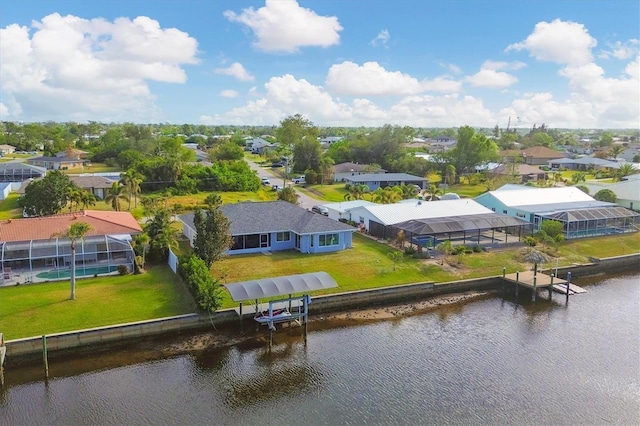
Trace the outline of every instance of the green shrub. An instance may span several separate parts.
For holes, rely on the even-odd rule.
[[[406,248],[405,246],[404,253],[405,255],[412,256],[416,254],[417,252],[417,250],[412,246],[407,246]]]
[[[127,266],[122,264],[118,266],[118,271],[119,275],[127,275],[129,274],[129,270]]]

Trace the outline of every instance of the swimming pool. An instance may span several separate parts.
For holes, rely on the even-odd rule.
[[[76,268],[76,277],[88,276],[92,276],[98,274],[105,274],[118,271],[118,266],[92,266],[88,267],[80,267]],[[69,268],[63,269],[55,269],[48,271],[39,273],[35,276],[38,278],[45,279],[69,278],[71,272]]]

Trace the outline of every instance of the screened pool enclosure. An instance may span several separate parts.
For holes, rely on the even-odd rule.
[[[63,279],[69,279],[71,268],[71,241],[67,238],[54,238],[46,240],[38,240],[0,243],[2,269],[3,273],[2,284],[12,284]],[[77,277],[100,275],[117,272],[120,265],[126,266],[129,272],[133,271],[134,253],[130,243],[131,237],[127,235],[110,236],[106,235],[87,236],[82,240],[76,240],[76,273]]]

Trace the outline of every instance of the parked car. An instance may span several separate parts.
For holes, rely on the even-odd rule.
[[[305,177],[306,176],[302,175],[300,176],[299,176],[292,178],[293,183],[297,184],[301,184],[305,183]]]
[[[284,163],[280,162],[276,162],[271,165],[271,168],[280,168],[284,166]]]
[[[283,189],[284,188],[280,185],[275,184],[277,185],[272,185],[272,189],[275,191],[278,191]]]
[[[270,181],[269,178],[265,177],[262,177],[262,185],[266,185],[266,186],[270,185]]]
[[[317,206],[313,206],[311,210],[312,212],[328,216],[328,208],[324,206],[320,205],[315,205]]]

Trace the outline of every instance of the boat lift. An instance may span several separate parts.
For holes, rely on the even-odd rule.
[[[262,311],[265,319],[260,322],[269,326],[270,333],[274,330],[277,323],[298,321],[306,325],[308,318],[308,307],[311,302],[310,292],[337,287],[336,281],[326,272],[315,272],[303,274],[266,278],[236,283],[224,284],[225,288],[229,291],[233,300],[239,303],[239,314],[241,325],[244,317],[243,310],[243,302],[250,301],[255,302],[256,307],[254,316],[261,313],[258,301],[262,299],[282,296],[286,297],[269,301],[268,310]],[[273,315],[274,305],[283,304],[288,305],[289,316],[282,315],[278,317]],[[293,310],[295,302],[298,306]]]
[[[293,297],[290,295],[286,298],[278,299],[269,301],[269,306],[268,310],[260,311],[258,301],[256,299],[256,317],[253,318],[260,324],[267,325],[272,332],[276,330],[275,324],[287,322],[291,323],[295,322],[299,325],[306,324],[308,320],[308,306],[311,302],[311,297],[307,294],[301,296]],[[283,303],[289,306],[278,310],[273,307]],[[294,301],[297,306],[293,307]],[[278,313],[281,311],[287,314]]]

